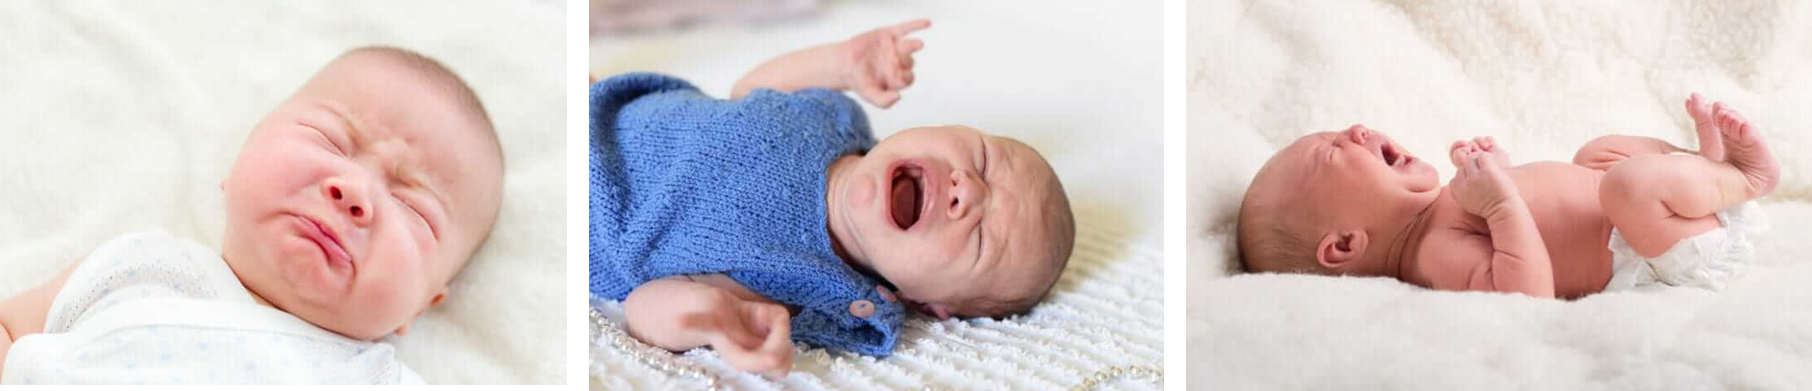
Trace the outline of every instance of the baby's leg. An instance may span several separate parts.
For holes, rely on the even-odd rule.
[[[1713,104],[1695,93],[1684,103],[1686,111],[1693,120],[1700,146],[1698,151],[1691,151],[1659,139],[1646,137],[1613,135],[1601,137],[1590,142],[1579,150],[1573,160],[1574,164],[1603,171],[1630,157],[1651,154],[1667,154],[1677,152],[1692,152],[1713,161],[1721,162],[1725,160],[1725,151],[1722,133],[1717,125],[1718,111],[1731,111],[1720,103]]]
[[[1592,140],[1578,151],[1573,159],[1574,164],[1602,171],[1608,170],[1614,165],[1632,157],[1647,155],[1664,155],[1676,152],[1691,152],[1663,140],[1649,137],[1618,135],[1609,135]]]
[[[1606,215],[1632,249],[1644,257],[1656,257],[1667,251],[1678,241],[1719,227],[1719,222],[1713,215],[1717,211],[1748,199],[1744,197],[1731,197],[1730,187],[1741,187],[1741,174],[1727,164],[1714,162],[1699,156],[1683,155],[1646,154],[1631,157],[1610,167],[1598,189],[1600,201]]]
[[[1726,161],[1714,161],[1701,156],[1654,154],[1632,156],[1609,168],[1598,190],[1606,215],[1638,254],[1647,257],[1659,256],[1679,240],[1717,228],[1719,224],[1713,215],[1717,212],[1764,195],[1771,191],[1779,178],[1778,164],[1757,131],[1732,111],[1719,106],[1716,120],[1725,150]]]

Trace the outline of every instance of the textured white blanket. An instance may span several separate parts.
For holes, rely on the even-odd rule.
[[[564,90],[564,2],[209,2],[205,3],[24,1],[7,3],[0,19],[0,167],[0,296],[10,296],[40,283],[113,236],[156,226],[209,245],[218,245],[224,219],[218,186],[251,127],[320,67],[342,51],[362,45],[387,44],[409,48],[439,59],[471,84],[495,121],[507,158],[505,201],[490,241],[454,283],[446,302],[422,316],[406,338],[391,338],[403,360],[431,383],[552,383],[565,381],[565,239]]]
[[[801,352],[792,376],[776,383],[729,369],[710,350],[696,350],[682,356],[737,389],[903,389],[932,386],[965,390],[1066,389],[1116,365],[1161,368],[1164,355],[1161,237],[1161,87],[1159,2],[1134,2],[1102,10],[1093,2],[1061,1],[1035,4],[1008,2],[846,2],[829,4],[823,15],[798,24],[751,30],[727,28],[636,38],[612,38],[592,43],[592,70],[599,77],[635,70],[664,72],[688,79],[713,96],[725,96],[736,79],[762,61],[804,46],[840,40],[869,29],[918,17],[930,17],[933,27],[917,35],[928,44],[916,57],[917,82],[892,110],[868,109],[873,127],[881,137],[916,125],[963,124],[1026,141],[1050,160],[1067,189],[1077,214],[1078,234],[1075,257],[1050,298],[1027,316],[1005,321],[944,321],[912,318],[894,356],[883,360],[811,350]],[[629,359],[624,351],[605,344],[591,348],[593,386],[609,389],[703,389],[700,381],[674,377]],[[1128,376],[1104,384],[1107,389],[1160,389],[1146,377]]]
[[[1188,19],[1189,381],[1192,389],[1314,388],[1365,389],[1798,389],[1812,384],[1812,275],[1812,159],[1806,156],[1812,133],[1812,5],[1804,1],[1685,1],[1630,3],[1558,1],[1402,1],[1191,1]],[[1726,101],[1760,126],[1784,165],[1785,179],[1776,193],[1761,202],[1775,224],[1748,273],[1721,293],[1690,289],[1602,294],[1569,302],[1497,294],[1434,292],[1387,279],[1237,274],[1232,233],[1238,204],[1253,173],[1272,152],[1307,132],[1341,129],[1357,121],[1388,132],[1418,155],[1443,163],[1444,147],[1456,138],[1490,134],[1507,145],[1514,162],[1567,159],[1592,137],[1613,133],[1656,136],[1690,148],[1697,144],[1681,102],[1692,91]]]

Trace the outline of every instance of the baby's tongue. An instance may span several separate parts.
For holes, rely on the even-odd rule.
[[[897,225],[902,228],[909,228],[915,223],[918,217],[918,201],[919,193],[916,181],[905,175],[899,175],[894,178],[892,185],[892,216]]]

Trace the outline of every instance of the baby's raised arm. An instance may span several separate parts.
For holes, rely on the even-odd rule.
[[[792,366],[793,354],[790,331],[790,314],[788,309],[746,289],[723,275],[701,275],[663,278],[643,284],[632,291],[623,303],[630,335],[648,344],[672,351],[683,351],[707,345],[717,350],[730,365],[738,369],[778,377],[784,377]]]
[[[824,88],[838,90],[854,90],[865,100],[879,107],[889,107],[900,98],[900,91],[911,85],[914,79],[912,54],[925,46],[919,39],[907,39],[906,35],[930,26],[929,20],[919,19],[870,31],[841,42],[817,46],[789,53],[765,62],[740,79],[733,88],[731,98],[741,98],[757,88],[767,88],[788,92],[811,88]]]

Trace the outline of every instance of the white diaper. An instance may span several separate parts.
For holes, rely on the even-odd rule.
[[[1691,286],[1720,291],[1731,278],[1741,274],[1744,264],[1754,252],[1753,239],[1757,239],[1769,229],[1769,222],[1756,203],[1751,201],[1715,214],[1723,227],[1681,240],[1661,255],[1652,259],[1643,257],[1630,248],[1617,229],[1613,228],[1608,247],[1613,253],[1613,276],[1604,291],[1621,290],[1663,284],[1671,286]]]

